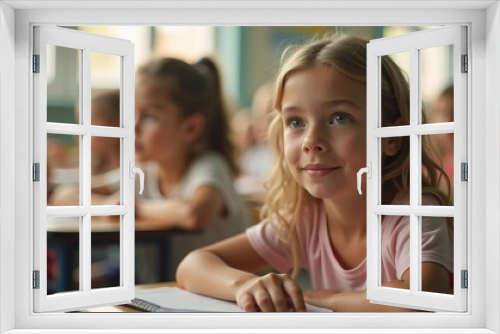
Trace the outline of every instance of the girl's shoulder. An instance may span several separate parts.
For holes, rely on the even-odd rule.
[[[410,196],[408,192],[400,192],[395,195],[395,196],[393,200],[390,205],[409,205],[410,203]],[[431,193],[423,193],[421,203],[422,201],[422,205],[440,205],[440,203],[437,197]]]
[[[410,196],[408,192],[398,192],[394,197],[390,205],[409,205],[410,203]]]
[[[222,164],[227,164],[227,162],[225,158],[219,153],[215,151],[205,151],[197,156],[193,161],[193,163],[203,163]]]
[[[183,178],[183,188],[189,189],[193,189],[197,187],[201,184],[209,184],[218,185],[230,191],[233,186],[233,176],[229,165],[225,160],[223,156],[216,152],[204,152],[193,159],[190,164],[186,173]]]
[[[410,218],[409,216],[403,215],[399,216],[395,215],[386,215],[383,219],[382,229],[382,233],[387,233],[391,234],[409,228]],[[394,198],[390,205],[410,205],[410,200],[409,193],[399,192]],[[436,206],[440,205],[439,201],[434,195],[430,194],[422,194],[422,205]],[[427,221],[430,217],[426,217]]]
[[[191,163],[189,167],[190,173],[198,173],[201,171],[213,170],[211,171],[224,174],[231,174],[229,164],[223,156],[217,152],[212,151],[208,151],[202,153],[194,158]]]

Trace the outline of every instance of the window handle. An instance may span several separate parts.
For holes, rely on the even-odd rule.
[[[144,189],[144,172],[139,168],[134,166],[134,162],[132,160],[129,164],[129,175],[131,179],[134,179],[135,178],[135,174],[138,173],[140,177],[140,189],[139,194],[141,195]]]
[[[367,178],[371,178],[371,162],[367,162],[368,166],[364,168],[361,168],[357,173],[357,187],[359,194],[362,194],[361,187],[361,177],[363,173],[367,173]]]

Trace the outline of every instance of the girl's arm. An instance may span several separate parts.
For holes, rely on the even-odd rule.
[[[202,230],[219,216],[223,214],[226,208],[221,193],[211,186],[202,186],[195,190],[192,198],[186,199],[178,198],[155,200],[149,200],[136,202],[136,217],[140,219],[155,220],[161,221],[164,226],[174,228],[178,228],[193,231]]]
[[[331,290],[311,290],[304,293],[306,301],[313,304],[331,309],[338,312],[409,312],[418,310],[370,303],[366,296],[366,290],[360,291],[336,293]],[[449,272],[440,265],[435,263],[428,262],[422,264],[422,291],[442,293],[452,293],[449,290]],[[382,286],[404,289],[410,289],[410,268],[402,276],[401,280],[396,280],[382,284]]]
[[[120,202],[120,196],[119,191],[114,193],[111,192],[107,185],[99,180],[103,180],[103,176],[97,175],[99,176],[92,176],[91,201],[92,205],[118,205]],[[59,185],[54,190],[51,197],[51,205],[58,206],[78,206],[80,203],[80,190],[78,184],[70,184],[66,185]],[[98,180],[95,183],[94,180]]]
[[[291,308],[298,311],[306,310],[301,290],[287,274],[270,274],[259,276],[252,273],[267,267],[267,262],[255,251],[244,233],[233,237],[192,252],[186,256],[179,266],[176,275],[177,282],[180,287],[193,292],[225,300],[235,301],[244,311],[287,311]]]

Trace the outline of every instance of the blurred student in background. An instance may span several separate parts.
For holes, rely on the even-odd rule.
[[[91,182],[92,192],[91,201],[93,205],[106,204],[114,204],[119,203],[120,171],[120,139],[96,136],[91,136],[91,173],[92,177]],[[91,107],[91,122],[93,126],[120,127],[120,90],[112,90],[97,95],[92,98]],[[62,184],[55,188],[51,196],[51,204],[56,206],[67,205],[79,205],[79,184]]]
[[[245,208],[233,186],[233,181],[238,169],[234,156],[235,150],[230,140],[228,116],[222,98],[220,79],[216,66],[209,58],[203,58],[194,65],[172,58],[164,58],[149,62],[140,68],[136,76],[136,161],[144,162],[145,182],[144,192],[136,201],[136,215],[138,219],[156,220],[167,228],[183,230],[188,233],[177,233],[170,238],[169,266],[172,276],[178,264],[187,253],[197,248],[242,232],[247,226],[248,219]]]
[[[254,141],[252,132],[250,116],[250,108],[243,108],[234,113],[231,118],[231,131],[233,135],[232,141],[234,142],[236,149],[236,158],[238,162],[241,162],[242,156],[246,152],[248,148],[254,145]]]
[[[242,172],[241,176],[236,184],[238,191],[251,199],[262,201],[263,199],[264,189],[263,185],[264,181],[271,169],[273,161],[273,154],[267,142],[267,132],[271,113],[272,83],[265,83],[257,89],[254,95],[251,108],[250,121],[250,126],[253,142],[241,156],[240,161]]]

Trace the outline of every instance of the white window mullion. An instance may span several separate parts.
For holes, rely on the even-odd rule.
[[[86,212],[82,220],[83,224],[81,231],[82,237],[82,241],[80,245],[80,251],[83,257],[80,270],[80,281],[83,282],[83,292],[90,295],[91,287],[91,217],[90,212]],[[81,72],[81,101],[83,113],[82,118],[83,127],[90,128],[91,124],[91,49],[85,48],[82,53],[82,65],[83,69]],[[82,147],[80,152],[81,156],[80,162],[82,173],[81,183],[82,195],[82,204],[84,208],[90,208],[91,204],[91,134],[88,132],[81,137]]]
[[[82,124],[84,128],[89,129],[91,125],[91,63],[90,55],[91,53],[89,49],[84,49],[82,53],[82,60],[83,70],[81,76],[81,83],[80,87],[81,93],[80,95],[83,112],[82,119]],[[90,207],[91,203],[91,140],[90,133],[87,131],[81,138],[80,163],[82,172],[81,185],[83,203],[80,204],[86,207]]]
[[[51,206],[46,208],[46,216],[49,217],[76,217],[83,216],[88,213],[89,210],[90,209],[82,206]]]
[[[89,127],[87,126],[76,124],[70,124],[58,123],[48,122],[46,126],[46,129],[47,133],[55,134],[74,135],[81,136],[87,134],[89,131]],[[81,93],[80,96],[82,96]]]
[[[424,134],[427,135],[439,134],[448,133],[454,133],[455,126],[453,122],[447,123],[440,123],[424,124],[408,126],[408,125],[403,126],[378,128],[373,130],[374,136],[381,137],[393,137],[408,136],[412,133],[420,135]]]
[[[376,292],[380,284],[380,277],[379,273],[381,264],[379,255],[380,243],[380,222],[379,215],[372,209],[379,206],[380,190],[379,184],[380,178],[378,155],[380,139],[373,133],[380,123],[380,114],[372,112],[367,114],[367,165],[371,164],[371,178],[366,177],[366,199],[368,208],[367,213],[367,238],[367,278],[366,282],[367,288],[367,298],[372,299],[376,296]],[[367,69],[367,82],[373,82],[373,85],[367,85],[367,105],[380,107],[381,103],[380,98],[380,79],[379,70],[380,58],[369,54],[371,50],[368,46]]]
[[[101,205],[97,206],[92,206],[88,207],[78,206],[55,206],[47,207],[46,212],[47,217],[74,217],[83,216],[89,213],[93,216],[103,216],[122,215],[128,213],[130,210],[130,208],[122,205]]]
[[[454,217],[455,211],[452,206],[426,206],[428,205],[420,206],[400,205],[382,205],[373,207],[371,211],[376,214],[381,215],[389,215],[408,216],[412,213],[418,216],[450,217]]]
[[[84,283],[86,279],[85,276],[86,272],[83,268],[84,265],[87,261],[89,254],[86,254],[81,250],[85,248],[82,247],[87,240],[87,236],[83,233],[85,224],[84,219],[85,215],[79,217],[79,268],[79,290],[80,292],[84,291],[88,288],[85,283]]]
[[[128,52],[121,57],[122,76],[121,81],[121,117],[123,129],[129,132],[123,138],[121,144],[121,151],[123,163],[121,171],[121,183],[123,188],[121,202],[124,207],[127,208],[128,213],[121,216],[120,262],[120,266],[122,273],[121,285],[125,288],[125,295],[132,299],[135,294],[134,286],[135,286],[134,262],[135,254],[135,198],[134,185],[135,179],[130,182],[130,162],[135,161],[135,112],[134,108],[135,102],[134,61],[133,45]]]
[[[82,261],[80,263],[80,286],[82,286],[82,290],[85,294],[89,294],[91,290],[91,231],[90,227],[91,221],[91,214],[87,214],[82,217],[82,227],[80,231],[80,252]]]
[[[115,205],[117,206],[109,205],[100,205],[98,206],[91,206],[90,211],[91,215],[96,216],[108,216],[119,215],[123,215],[129,212],[130,212],[130,208],[123,205]]]
[[[421,134],[430,135],[448,133],[453,133],[455,128],[455,126],[454,122],[451,122],[447,123],[440,123],[422,124],[412,127],[412,131],[416,134],[423,135]]]
[[[418,49],[412,48],[410,51],[410,129],[415,127],[419,124],[420,102],[420,82],[419,78],[420,74],[419,53]],[[414,207],[420,204],[419,196],[420,182],[420,169],[418,164],[419,148],[419,136],[412,131],[410,134],[410,207]],[[419,259],[418,252],[419,247],[418,230],[418,217],[412,213],[410,216],[410,290],[412,294],[418,292],[419,269],[420,267],[418,263]]]
[[[381,137],[393,137],[408,136],[411,132],[411,127],[407,125],[403,126],[392,127],[381,127],[373,130],[373,132],[374,136]]]
[[[98,126],[91,126],[90,129],[90,134],[93,136],[108,137],[117,138],[121,138],[129,135],[130,134],[130,130],[129,129],[117,128]]]

